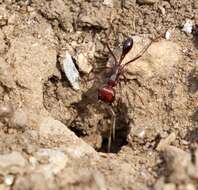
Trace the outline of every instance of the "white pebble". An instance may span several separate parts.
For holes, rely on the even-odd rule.
[[[104,0],[103,3],[103,5],[107,6],[111,8],[113,7],[113,1],[111,0]]]
[[[88,59],[86,54],[81,53],[77,55],[77,63],[79,67],[79,70],[82,71],[82,72],[87,74],[90,73],[91,69],[92,71],[92,66],[89,64]]]
[[[63,66],[64,72],[67,78],[72,86],[74,90],[78,90],[80,89],[79,84],[79,73],[77,69],[76,68],[71,56],[67,50],[65,56],[65,57],[63,61]]]
[[[170,40],[171,36],[171,32],[168,30],[165,34],[165,38],[166,40]]]
[[[9,186],[13,184],[14,180],[14,176],[12,175],[6,175],[4,179],[4,183]]]
[[[189,19],[186,19],[186,21],[182,29],[182,31],[183,31],[187,33],[192,33],[193,21]]]
[[[21,110],[17,110],[14,114],[12,120],[13,127],[17,127],[22,128],[26,127],[27,125],[28,120],[26,112],[25,112]]]
[[[64,152],[58,149],[40,149],[35,155],[36,159],[41,162],[42,160],[46,160],[46,157],[48,161],[47,163],[40,166],[39,172],[43,173],[45,177],[49,178],[53,176],[53,174],[57,174],[66,166],[68,159]]]

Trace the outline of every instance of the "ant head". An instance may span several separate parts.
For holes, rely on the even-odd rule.
[[[123,45],[122,56],[125,56],[131,49],[133,45],[133,39],[130,37],[129,37],[124,41]]]

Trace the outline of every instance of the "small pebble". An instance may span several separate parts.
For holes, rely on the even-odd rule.
[[[156,149],[156,150],[161,151],[163,150],[174,141],[175,141],[176,137],[176,135],[174,132],[172,133],[166,138],[161,140],[158,145]]]
[[[163,190],[176,190],[176,185],[172,183],[168,183],[164,185]]]
[[[137,128],[134,132],[134,136],[135,134],[138,138],[143,139],[145,136],[145,129],[143,128]]]
[[[194,0],[194,6],[197,10],[198,8],[198,0]]]
[[[13,116],[13,111],[14,113],[12,104],[8,103],[9,104],[1,104],[0,107],[0,118],[8,117],[9,118]]]
[[[195,186],[192,184],[187,184],[185,188],[185,190],[196,190]]]
[[[153,4],[158,2],[160,0],[137,0],[137,3],[140,4]]]
[[[35,157],[42,165],[39,170],[46,178],[50,178],[54,175],[52,174],[58,174],[65,166],[68,160],[68,158],[63,151],[56,149],[40,149],[37,153],[36,151]]]
[[[162,15],[165,15],[166,13],[166,11],[164,7],[163,6],[159,6],[160,12],[161,10]]]
[[[14,180],[14,176],[12,175],[6,175],[4,179],[4,183],[9,186],[13,184]]]
[[[79,73],[77,69],[78,68],[76,68],[71,56],[68,51],[66,51],[64,60],[63,61],[63,69],[66,76],[74,90],[78,90],[80,89],[79,82],[79,77],[80,79]]]
[[[77,63],[79,67],[79,70],[82,71],[82,72],[87,74],[90,73],[91,69],[92,71],[92,67],[88,61],[88,58],[86,54],[81,53],[77,55]]]
[[[17,127],[22,128],[26,127],[27,125],[28,120],[26,112],[25,112],[21,110],[17,111],[16,111],[13,116],[11,120],[12,120],[12,123],[13,127]]]
[[[24,158],[20,152],[14,151],[13,152],[6,154],[0,154],[0,168],[11,168],[12,166],[19,167],[25,167],[25,166],[27,163],[26,159]]]
[[[13,184],[12,190],[27,190],[32,188],[29,180],[25,177],[23,177],[19,176],[15,181],[14,186]]]
[[[104,0],[103,3],[103,5],[107,6],[111,8],[113,8],[113,0]]]
[[[189,19],[186,19],[186,21],[182,29],[182,31],[184,31],[186,33],[192,33],[193,23],[193,21]]]
[[[165,38],[166,40],[170,40],[171,36],[171,32],[168,30],[165,34]]]

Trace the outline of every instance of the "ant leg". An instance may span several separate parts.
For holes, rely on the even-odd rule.
[[[111,49],[108,43],[104,42],[103,42],[106,46],[107,47],[109,52],[112,56],[115,62],[115,64],[119,64],[118,63],[117,59],[115,55]],[[107,36],[106,32],[104,32],[107,42],[108,40],[108,34]]]
[[[125,83],[125,86],[127,84],[128,80],[125,74],[124,73],[120,74],[122,75],[124,83]]]
[[[112,128],[112,135],[114,141],[115,139],[115,131],[116,117],[115,112],[114,112],[112,107],[110,107],[110,109],[112,116],[112,125],[111,130]]]
[[[95,79],[96,79],[96,77],[95,73],[99,72],[103,69],[113,69],[110,67],[106,66],[103,66],[95,68],[98,70],[95,70],[93,69],[87,74],[86,79],[82,79],[84,83],[85,82],[89,82]],[[94,76],[90,77],[90,76],[93,72]]]
[[[110,127],[108,141],[108,147],[107,151],[110,152],[111,147],[112,139],[115,140],[115,128],[116,120],[116,116],[114,112],[112,107],[110,105],[109,109],[110,107],[110,111],[112,115],[112,126]]]
[[[110,133],[108,139],[108,143],[107,152],[109,153],[111,149],[111,145],[112,137],[111,131],[112,132],[110,128]]]
[[[115,140],[115,129],[116,119],[116,115],[112,107],[112,105],[106,104],[104,104],[105,107],[108,112],[110,111],[111,117],[111,123],[112,123],[109,129],[108,144],[107,148],[107,152],[110,152],[112,141],[112,139]]]

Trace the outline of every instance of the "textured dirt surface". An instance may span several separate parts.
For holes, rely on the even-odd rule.
[[[194,190],[198,188],[198,50],[198,0],[143,1],[127,0],[98,1],[90,0],[85,1],[79,0],[30,0],[24,1],[6,0],[0,2],[0,171],[0,189],[24,190],[33,189],[95,189],[99,190],[112,189],[119,189]],[[107,81],[109,74],[108,69],[99,69],[111,62],[109,53],[103,42],[107,41],[115,53],[127,36],[132,36],[134,40],[134,46],[125,59],[126,61],[135,56],[150,42],[150,38],[157,39],[142,57],[125,68],[125,76],[127,81],[122,77],[116,87],[116,99],[111,107],[97,99],[97,89]],[[81,76],[80,87],[78,91],[73,90],[64,74],[61,64],[66,51],[72,55]],[[107,152],[109,136],[112,123],[112,115],[111,108],[115,114],[115,139],[112,139],[110,153]],[[193,33],[185,33],[182,29],[187,18],[193,21]],[[91,67],[94,80],[89,80],[88,73]],[[165,39],[165,35],[168,30],[171,34],[170,40]],[[86,58],[84,63],[80,62],[80,54]],[[108,40],[104,33],[108,33]]]

